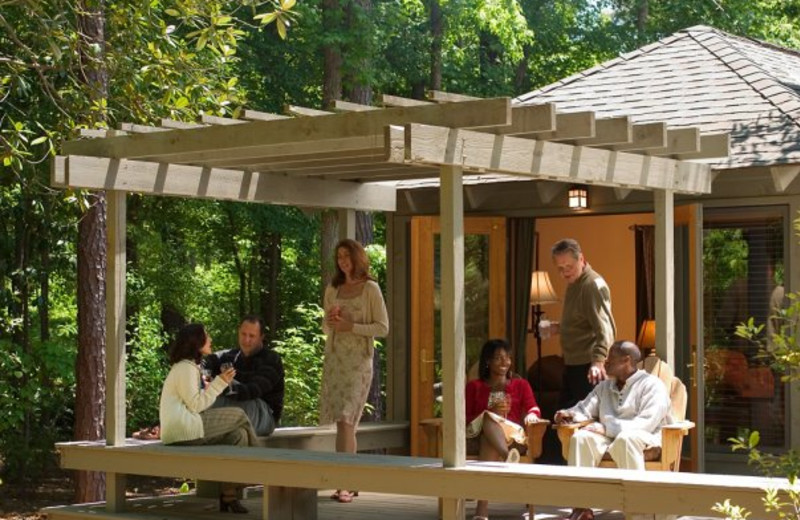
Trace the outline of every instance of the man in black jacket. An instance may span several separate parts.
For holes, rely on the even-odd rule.
[[[236,371],[235,378],[229,390],[217,398],[214,407],[233,406],[241,408],[247,413],[257,434],[261,436],[267,436],[271,434],[279,422],[283,407],[284,391],[284,370],[280,356],[274,349],[263,345],[263,324],[261,318],[252,314],[242,319],[239,326],[238,336],[239,348],[231,349],[220,353],[216,356],[209,356],[209,368],[213,377],[220,372],[220,367],[226,363],[232,363]]]

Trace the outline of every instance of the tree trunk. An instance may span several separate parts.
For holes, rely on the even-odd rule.
[[[244,263],[240,257],[236,241],[236,235],[237,227],[233,213],[229,206],[225,204],[224,208],[230,227],[228,246],[230,247],[230,253],[233,260],[239,280],[239,317],[241,318],[247,314],[246,304],[247,300],[247,274]]]
[[[516,68],[514,84],[514,93],[522,93],[529,92],[531,88],[530,82],[528,76],[528,71],[529,57],[532,50],[530,45],[525,45],[523,49],[523,57],[517,65]]]
[[[431,37],[431,48],[430,57],[431,61],[430,82],[430,88],[433,90],[441,90],[442,86],[442,52],[443,30],[443,16],[440,4],[438,0],[428,0],[429,14],[429,18]]]
[[[637,7],[637,18],[636,22],[637,32],[637,39],[639,44],[644,44],[646,37],[646,31],[649,12],[649,7],[648,0],[639,0],[639,3]]]
[[[262,277],[263,278],[260,302],[260,311],[266,326],[265,344],[269,344],[276,338],[275,333],[278,327],[279,308],[278,287],[279,274],[281,266],[281,249],[282,237],[280,233],[268,233],[266,243],[261,250]]]
[[[327,210],[322,212],[321,227],[321,243],[320,247],[321,261],[321,273],[323,296],[325,288],[330,284],[335,269],[334,264],[335,247],[338,241],[338,216],[335,210]]]
[[[323,109],[331,109],[334,105],[335,100],[341,99],[342,91],[342,79],[341,74],[342,56],[340,44],[334,40],[341,33],[343,22],[343,11],[339,0],[323,0],[322,7],[323,30],[328,40],[323,46],[324,67],[323,74]]]
[[[368,20],[372,15],[373,6],[371,0],[352,0],[346,4],[347,33],[361,35],[355,44],[360,46],[358,50],[345,53],[344,58],[348,62],[344,68],[348,71],[344,82],[348,86],[347,93],[347,99],[352,102],[371,106],[373,95],[372,86],[365,79],[363,73],[372,69],[371,44],[372,39],[369,34],[372,30]],[[350,56],[356,56],[356,63],[352,63]]]
[[[107,262],[106,225],[106,202],[104,192],[88,195],[94,199],[89,210],[81,218],[78,231],[78,274],[77,283],[78,317],[78,352],[76,363],[75,440],[94,440],[103,439],[105,435],[104,421],[105,409],[105,328],[105,287]],[[103,500],[105,491],[105,480],[103,472],[76,472],[76,502],[81,503]]]
[[[372,213],[361,211],[356,211],[356,240],[365,246],[372,244],[374,241],[374,234],[373,230],[374,226],[374,221]]]
[[[77,279],[78,305],[78,354],[76,363],[75,440],[96,440],[105,437],[104,419],[105,411],[105,328],[105,287],[107,260],[106,221],[106,201],[104,192],[88,195],[91,203],[88,210],[81,218],[78,231],[78,275]],[[106,99],[108,87],[107,71],[105,66],[104,5],[103,0],[84,0],[79,3],[79,15],[77,21],[80,37],[80,65],[85,85],[91,98],[96,101]],[[93,472],[78,472],[76,476],[76,501],[81,503],[101,500],[105,493],[105,474]],[[104,113],[86,113],[86,121],[91,125],[104,119]]]

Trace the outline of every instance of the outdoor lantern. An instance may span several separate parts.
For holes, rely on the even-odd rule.
[[[575,185],[568,190],[568,204],[570,209],[576,210],[587,209],[588,207],[588,191],[585,186]]]

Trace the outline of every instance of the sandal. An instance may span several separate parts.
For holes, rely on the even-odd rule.
[[[338,493],[338,502],[343,503],[351,503],[354,497],[357,496],[357,492],[352,493],[346,490],[340,490]]]
[[[160,440],[160,426],[156,425],[148,428],[143,428],[132,434],[132,438],[140,440]]]

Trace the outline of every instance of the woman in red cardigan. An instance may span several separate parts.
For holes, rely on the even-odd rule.
[[[527,449],[527,441],[524,425],[538,421],[541,414],[530,386],[526,380],[511,372],[511,346],[503,339],[492,339],[483,344],[479,364],[479,379],[468,381],[465,392],[467,429],[467,453],[473,455],[478,455],[479,460],[515,462],[519,460],[519,455]],[[478,500],[474,520],[488,520],[488,501]]]

